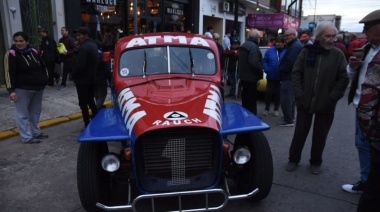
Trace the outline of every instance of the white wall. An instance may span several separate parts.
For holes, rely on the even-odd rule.
[[[217,18],[221,18],[223,21],[223,25],[222,29],[215,28],[215,25],[214,28],[214,32],[218,32],[222,38],[227,29],[225,27],[226,20],[230,20],[233,21],[234,19],[234,15],[230,13],[228,14],[225,12],[219,12],[219,3],[223,1],[219,0],[200,0],[200,5],[199,30],[200,34],[204,34],[207,27],[208,26],[204,26],[204,23],[203,16],[208,16]],[[246,16],[238,16],[238,20],[241,25],[240,29],[241,28],[239,33],[241,41],[245,41],[245,34]]]
[[[5,49],[9,49],[13,41],[12,37],[14,33],[19,32],[17,31],[22,31],[22,26],[20,8],[19,0],[2,0],[0,4],[2,4],[2,7],[0,7],[3,23],[1,23],[3,26],[4,33],[5,39],[4,37],[5,45]],[[10,10],[11,7],[15,7],[16,11],[13,17],[13,13]]]

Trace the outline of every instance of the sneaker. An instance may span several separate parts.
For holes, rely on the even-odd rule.
[[[279,112],[275,110],[273,114],[274,116],[278,117],[279,116]]]
[[[269,111],[267,110],[266,109],[263,113],[264,116],[268,116],[269,115]]]
[[[34,136],[35,139],[47,139],[48,137],[48,135],[43,133],[41,133],[37,136]]]
[[[352,193],[362,193],[366,184],[366,182],[358,181],[357,183],[353,184],[346,184],[342,185],[342,189],[347,192]]]
[[[316,175],[320,174],[321,170],[321,165],[311,165],[310,169],[311,173]]]
[[[35,138],[33,138],[29,140],[23,143],[27,144],[34,144],[42,142],[42,141]]]
[[[288,123],[284,121],[281,122],[276,125],[282,127],[293,127],[294,125],[294,123]]]
[[[286,167],[286,170],[291,172],[295,171],[296,167],[297,167],[297,163],[293,162],[291,162],[289,161]]]
[[[65,86],[61,85],[58,89],[59,90],[63,90],[67,88],[67,86]]]

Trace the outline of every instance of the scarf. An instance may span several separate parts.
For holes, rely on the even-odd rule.
[[[312,44],[308,44],[304,46],[308,51],[309,53],[307,59],[307,66],[312,67],[315,65],[317,59],[317,55],[323,54],[327,54],[329,51],[321,46],[319,41],[317,40]]]

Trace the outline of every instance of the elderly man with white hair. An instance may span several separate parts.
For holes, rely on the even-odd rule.
[[[249,32],[249,36],[247,40],[240,46],[239,62],[239,66],[241,83],[243,89],[242,94],[242,106],[252,112],[252,113],[257,114],[257,82],[262,78],[263,74],[262,55],[259,48],[260,34],[258,30],[254,29]]]

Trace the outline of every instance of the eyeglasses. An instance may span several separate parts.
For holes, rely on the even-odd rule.
[[[284,34],[284,36],[282,37],[286,38],[292,35],[296,35],[293,33],[289,34]]]

